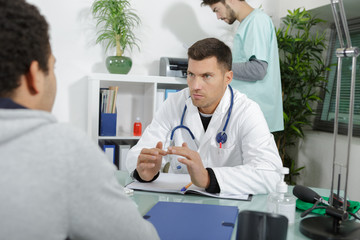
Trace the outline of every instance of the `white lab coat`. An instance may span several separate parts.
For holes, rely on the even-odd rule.
[[[189,97],[189,89],[187,88],[179,92],[170,96],[163,104],[156,114],[150,125],[147,127],[138,143],[130,150],[127,156],[127,169],[131,172],[136,168],[137,158],[142,148],[153,148],[159,140],[165,144],[164,148],[167,148],[169,144],[170,134],[173,128],[179,126],[185,103],[187,107],[184,119],[184,125],[190,128],[195,137],[198,147],[194,142],[187,131],[177,129],[174,134],[175,145],[180,147],[183,142],[187,142],[190,148],[197,150],[201,157],[204,167],[208,167],[212,168],[215,174],[222,193],[265,194],[274,191],[276,184],[280,179],[280,175],[278,171],[282,166],[282,162],[279,156],[278,152],[273,136],[269,131],[266,121],[257,103],[249,99],[245,95],[234,89],[234,102],[232,111],[226,131],[227,137],[227,141],[223,144],[221,150],[215,138],[218,132],[222,131],[226,120],[231,98],[231,94],[229,89],[226,90],[224,95],[213,115],[205,133],[197,107],[192,104],[192,100]],[[165,156],[163,162],[163,166],[167,159]]]

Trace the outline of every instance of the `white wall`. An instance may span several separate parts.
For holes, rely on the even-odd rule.
[[[298,184],[309,186],[324,188],[331,188],[331,183],[333,159],[333,135],[334,134],[316,131],[306,131],[304,140],[299,143],[298,162],[299,166],[306,166],[298,179]],[[351,141],[351,150],[349,167],[348,194],[351,200],[360,201],[360,193],[358,184],[360,181],[360,173],[359,175],[360,163],[359,159],[360,153],[360,138],[354,137]],[[336,162],[346,166],[347,156],[347,136],[342,135],[338,135],[336,141],[337,141],[336,154]],[[342,183],[342,189],[344,189],[346,175],[345,174],[345,169],[344,167],[341,175]],[[336,181],[339,172],[337,168],[335,172]]]
[[[57,78],[57,95],[54,107],[53,112],[59,121],[68,122],[72,122],[84,130],[86,129],[86,120],[87,114],[86,110],[87,92],[86,80],[85,76],[94,71],[103,71],[104,66],[101,64],[104,58],[102,52],[102,48],[93,44],[95,40],[93,34],[94,24],[89,16],[89,10],[90,0],[78,0],[74,1],[70,0],[55,1],[41,0],[28,0],[38,7],[49,23],[50,27],[50,36],[53,53],[56,58],[55,71]]]
[[[330,0],[304,0],[300,1],[296,0],[279,0],[278,7],[278,17],[280,17],[280,18],[286,15],[288,10],[293,10],[299,8],[304,8],[307,10],[319,7],[330,3]]]
[[[58,90],[53,112],[59,121],[70,122],[86,130],[86,103],[87,99],[86,76],[95,72],[107,72],[104,62],[106,56],[103,46],[95,45],[96,33],[95,24],[90,11],[92,0],[60,0],[56,1],[40,0],[29,0],[29,2],[35,4],[47,19],[51,28],[50,32],[53,51],[56,58],[56,73],[58,81]],[[157,1],[132,0],[132,7],[136,10],[142,21],[142,25],[137,31],[137,36],[141,40],[139,52],[136,48],[132,53],[126,52],[125,54],[133,58],[133,67],[129,74],[138,75],[158,75],[159,61],[161,56],[178,57],[186,57],[186,47],[190,45],[199,39],[211,36],[216,36],[231,44],[231,27],[217,20],[214,14],[206,7],[200,7],[200,1],[187,0],[179,1],[155,0]]]

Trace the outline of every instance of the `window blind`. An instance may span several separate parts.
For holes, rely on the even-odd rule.
[[[328,56],[330,57],[330,71],[328,74],[326,90],[327,90],[324,94],[324,99],[323,103],[318,110],[319,115],[315,124],[315,129],[332,132],[334,127],[336,97],[337,77],[337,67],[338,59],[336,56],[336,49],[340,47],[339,41],[336,32],[335,26],[333,26],[332,30],[335,34],[330,43],[330,52]],[[347,125],[349,120],[350,94],[352,67],[352,58],[343,58],[342,61],[341,85],[340,92],[339,115],[339,133],[347,134]],[[360,136],[360,60],[358,57],[356,65],[355,99],[354,106],[354,116],[353,120],[354,126],[354,130],[353,135]],[[352,46],[360,47],[360,19],[356,19],[349,22],[349,28]]]

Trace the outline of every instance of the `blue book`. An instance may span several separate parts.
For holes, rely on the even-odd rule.
[[[151,222],[155,227],[160,237],[160,239],[165,240],[167,239],[176,240],[196,239],[219,240],[231,239],[232,234],[238,214],[238,208],[235,206],[226,206],[203,204],[176,202],[164,202],[158,201],[144,216],[144,218]]]

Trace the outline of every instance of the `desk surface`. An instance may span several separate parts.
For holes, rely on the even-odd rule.
[[[203,204],[209,204],[229,206],[237,206],[240,212],[244,210],[266,211],[266,205],[267,195],[259,195],[253,196],[252,201],[240,201],[236,200],[220,199],[208,197],[193,195],[187,195],[164,193],[159,193],[140,191],[134,191],[134,195],[129,197],[136,203],[141,214],[144,215],[159,201],[178,202],[198,203]],[[289,225],[288,229],[287,240],[309,239],[302,234],[299,230],[299,225],[301,220],[300,216],[301,212],[297,210],[296,212],[295,223],[291,225]],[[116,176],[119,182],[123,185],[130,182],[131,180],[126,172],[117,171]],[[329,191],[322,189],[316,189],[316,192],[323,196],[329,195]],[[236,238],[236,226],[230,239],[235,240]]]

